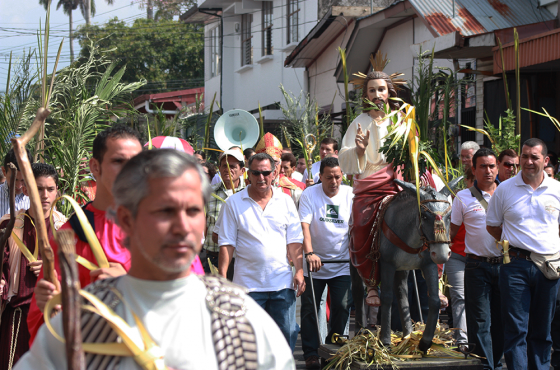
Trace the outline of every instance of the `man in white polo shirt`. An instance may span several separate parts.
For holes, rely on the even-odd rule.
[[[349,309],[348,302],[350,294],[351,283],[349,263],[333,264],[322,265],[322,260],[349,260],[348,244],[349,240],[348,223],[351,213],[353,194],[352,188],[341,184],[343,175],[337,158],[329,157],[321,161],[320,176],[321,184],[310,187],[304,191],[300,200],[299,211],[304,237],[304,251],[306,264],[308,263],[313,274],[313,284],[316,300],[314,304],[311,288],[307,289],[302,296],[301,320],[302,324],[301,336],[304,355],[307,369],[320,369],[320,364],[317,351],[319,346],[313,304],[319,309],[321,297],[326,286],[330,288],[331,302],[330,330],[325,341],[330,343],[330,339],[334,333],[343,334],[349,315]],[[305,266],[304,273],[307,285],[311,284]]]
[[[320,144],[319,154],[321,161],[312,164],[311,169],[312,177],[312,181],[308,177],[308,173],[307,169],[304,170],[303,175],[303,182],[308,186],[315,184],[319,181],[319,177],[321,162],[325,157],[332,155],[338,155],[338,143],[334,138],[328,137],[322,140]]]
[[[500,298],[499,275],[502,258],[494,239],[486,230],[486,211],[490,200],[499,183],[496,177],[498,173],[497,160],[495,153],[489,149],[483,148],[476,151],[472,159],[472,171],[475,177],[474,187],[458,192],[452,207],[450,234],[451,240],[455,237],[462,223],[466,229],[465,243],[466,262],[464,276],[466,320],[469,343],[476,343],[474,353],[482,357],[482,361],[485,369],[493,370],[502,368],[501,359],[503,355],[503,330],[501,320],[501,307]]]
[[[542,140],[534,138],[524,142],[520,160],[521,172],[498,187],[489,203],[487,218],[487,230],[497,240],[508,240],[510,245],[510,253],[511,262],[500,267],[500,291],[502,299],[502,317],[504,329],[504,352],[508,370],[527,369],[549,370],[552,343],[550,332],[552,319],[554,312],[559,280],[548,280],[531,260],[530,253],[553,254],[560,251],[559,223],[560,219],[560,183],[546,176],[543,170],[548,161],[546,144]]]
[[[291,198],[279,188],[273,189],[272,182],[277,175],[274,158],[265,153],[257,153],[249,159],[249,178],[251,184],[241,191],[228,198],[222,210],[218,241],[220,247],[219,264],[219,274],[225,277],[234,249],[236,253],[233,282],[247,288],[251,297],[269,314],[278,325],[293,351],[296,337],[291,335],[296,327],[295,319],[296,295],[300,296],[305,289],[302,264],[302,247],[303,235],[299,217],[294,203]],[[289,264],[286,251],[295,265],[295,277]]]

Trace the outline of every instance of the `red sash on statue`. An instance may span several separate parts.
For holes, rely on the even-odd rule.
[[[401,176],[396,177],[392,165],[390,164],[366,178],[354,180],[354,196],[352,211],[352,217],[350,225],[350,240],[349,249],[351,262],[356,268],[359,274],[366,285],[372,287],[379,282],[379,268],[374,265],[374,261],[370,256],[371,249],[374,236],[372,229],[381,202],[387,195],[396,195],[399,189],[393,180]]]

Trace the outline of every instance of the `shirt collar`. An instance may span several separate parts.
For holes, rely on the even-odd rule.
[[[473,185],[480,193],[481,194],[488,193],[484,191],[479,188],[477,184],[477,180],[475,180]],[[499,186],[501,182],[500,182],[498,178],[496,176],[495,182],[497,186]],[[473,195],[472,195],[473,197],[475,196]]]
[[[277,186],[271,185],[273,194],[271,200],[279,197],[280,196],[279,194],[283,193],[281,188],[275,187]],[[247,185],[242,191],[241,195],[242,199],[246,199],[250,198],[249,193],[248,195],[248,190],[251,185]]]
[[[521,169],[515,177],[515,185],[518,186],[530,186],[523,181],[522,174],[522,173]],[[550,186],[550,181],[555,180],[553,181],[557,181],[552,178],[549,178],[547,174],[543,171],[544,179],[541,183],[537,188]]]

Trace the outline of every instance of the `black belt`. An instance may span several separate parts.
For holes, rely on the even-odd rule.
[[[219,257],[219,252],[214,252],[206,250],[206,254],[213,257]]]
[[[503,257],[483,257],[468,253],[466,253],[466,257],[472,259],[486,262],[492,264],[501,264],[503,259]]]
[[[510,257],[520,258],[521,259],[525,259],[529,261],[531,261],[530,254],[531,256],[531,252],[526,250],[510,246],[509,249],[509,253]]]

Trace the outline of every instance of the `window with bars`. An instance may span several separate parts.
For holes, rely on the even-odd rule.
[[[272,35],[273,23],[273,1],[263,1],[262,4],[262,55],[264,56],[273,54]]]
[[[288,0],[287,4],[288,8],[287,13],[287,44],[299,41],[299,34],[298,30],[299,26],[299,0]]]
[[[219,76],[220,72],[221,55],[220,44],[220,26],[211,29],[209,33],[210,53],[210,69],[211,77]]]
[[[252,14],[242,14],[241,31],[241,66],[250,65],[253,63],[253,57],[252,36],[251,32],[252,20]]]

